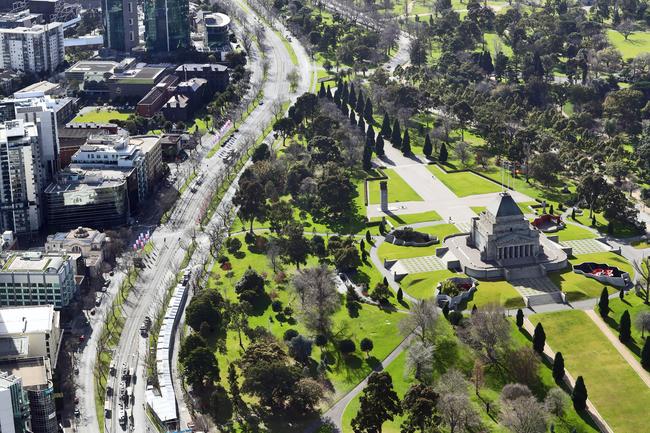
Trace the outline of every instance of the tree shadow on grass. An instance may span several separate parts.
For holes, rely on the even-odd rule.
[[[383,370],[383,367],[380,360],[374,356],[370,356],[366,358],[366,364],[374,371],[379,371]]]
[[[358,318],[359,316],[359,311],[362,308],[361,303],[354,301],[356,302],[346,302],[346,307],[350,318]]]

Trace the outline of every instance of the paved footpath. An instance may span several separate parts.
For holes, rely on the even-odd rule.
[[[650,389],[650,373],[643,368],[640,363],[625,345],[619,341],[612,331],[597,313],[593,310],[587,310],[586,313],[595,324],[608,339],[614,347]]]

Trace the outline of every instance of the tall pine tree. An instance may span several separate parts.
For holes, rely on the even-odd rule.
[[[523,309],[518,309],[516,313],[516,324],[519,329],[520,329],[523,327],[524,321],[524,314],[522,310]]]
[[[411,154],[410,138],[408,129],[406,129],[402,140],[402,145],[401,147],[403,155],[407,156]]]
[[[620,319],[619,326],[619,339],[622,343],[626,343],[630,341],[631,335],[631,320],[630,315],[628,310],[625,310],[622,314]]]
[[[641,365],[648,371],[650,371],[650,336],[648,336],[647,338],[646,336],[644,343],[641,353]]]
[[[364,170],[369,171],[372,167],[372,162],[371,164],[372,156],[372,147],[367,145],[365,147],[364,145],[363,160],[363,166]]]
[[[541,354],[543,353],[545,344],[546,338],[545,332],[541,322],[536,325],[534,332],[533,339],[532,344],[533,342],[533,349],[537,352]]]
[[[425,136],[425,140],[423,148],[423,154],[428,158],[430,158],[433,150],[431,140],[429,135],[428,132]]]
[[[598,304],[599,308],[599,312],[602,318],[605,319],[607,318],[610,311],[609,306],[609,299],[608,292],[606,287],[603,287]]]
[[[402,411],[399,398],[393,388],[392,378],[389,373],[385,372],[373,372],[368,379],[368,383],[359,399],[359,409],[356,416],[352,420],[351,424],[353,432],[381,432],[382,425],[387,421],[393,420],[395,415],[400,415]]]
[[[582,376],[578,376],[571,396],[573,403],[574,408],[578,411],[582,411],[586,409],[586,404],[588,397],[587,390]]]
[[[322,81],[319,90],[318,95],[320,98],[324,98],[326,95],[325,85]]]
[[[373,108],[371,99],[368,97],[365,102],[364,115],[365,120],[369,123],[367,124],[372,124],[373,122]]]
[[[565,372],[565,366],[563,356],[561,352],[557,352],[555,355],[553,364],[552,373],[554,379],[558,384],[564,378]]]
[[[359,129],[363,132],[365,133],[366,127],[365,122],[362,116],[360,115],[359,114],[358,125]]]
[[[390,118],[387,112],[384,115],[380,132],[384,139],[389,139],[391,135],[392,131],[390,123]]]
[[[401,142],[402,138],[401,137],[401,130],[399,122],[398,118],[397,120],[396,118],[393,124],[391,136],[391,142],[394,147],[400,149],[402,144]]]
[[[382,135],[381,134],[377,136],[375,144],[375,152],[377,156],[381,157],[385,155],[384,148],[384,140]]]
[[[448,160],[448,153],[447,149],[446,144],[444,141],[441,146],[439,156],[438,158],[439,162],[444,163]]]

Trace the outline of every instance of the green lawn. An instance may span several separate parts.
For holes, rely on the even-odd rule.
[[[592,220],[589,216],[589,209],[584,209],[582,215],[576,215],[576,221],[586,226],[595,228],[601,233],[607,233],[608,220],[601,213],[594,213],[596,221],[596,227],[592,226]],[[615,224],[612,235],[619,238],[625,238],[641,234],[632,227],[624,226],[620,224]]]
[[[394,170],[388,169],[384,171],[387,177],[388,199],[389,203],[412,201],[422,201],[422,198],[410,187],[408,183],[401,178]],[[380,204],[380,181],[368,181],[369,195],[369,204]]]
[[[607,36],[611,44],[620,51],[624,59],[630,59],[635,57],[640,54],[650,52],[650,32],[635,32],[629,36],[627,42],[625,38],[618,32],[609,28],[607,31]]]
[[[583,376],[590,399],[615,432],[636,432],[647,431],[647,409],[650,405],[650,393],[647,387],[586,314],[582,311],[566,311],[568,312],[537,314],[530,318],[534,324],[541,322],[545,330],[548,344],[556,351],[562,352],[566,367],[573,377]]]
[[[475,305],[479,307],[483,305],[494,303],[504,306],[506,308],[517,308],[525,306],[524,300],[514,287],[506,281],[479,281],[476,291],[473,296],[468,302],[467,308],[470,309]]]
[[[441,247],[442,240],[447,236],[451,234],[458,233],[458,229],[452,224],[441,224],[433,226],[417,229],[418,231],[437,236],[439,240],[439,243],[425,247],[399,246],[386,242],[382,243],[378,249],[378,254],[380,259],[397,259],[417,257],[435,255],[437,248]]]
[[[475,207],[471,207],[471,210],[477,214],[477,215],[486,210],[487,208],[488,207],[481,206],[477,206]]]
[[[413,224],[424,222],[437,221],[443,220],[437,212],[433,211],[426,212],[413,214],[395,215],[387,216],[386,220],[390,222],[393,226],[398,227]],[[374,217],[370,218],[370,222],[380,222],[382,219],[382,217]]]
[[[495,33],[485,33],[484,36],[486,47],[489,51],[494,60],[498,51],[502,52],[504,54],[509,57],[513,56],[512,55],[512,50],[510,46],[499,36]]]
[[[627,310],[631,317],[632,329],[632,339],[626,345],[635,356],[640,360],[640,352],[644,342],[644,338],[650,335],[646,332],[643,338],[641,332],[637,330],[634,325],[636,317],[640,312],[650,312],[650,305],[644,304],[644,299],[640,297],[633,292],[629,292],[622,300],[618,298],[610,300],[609,304],[611,311],[606,322],[612,329],[615,334],[618,336],[620,319],[624,311]]]
[[[555,233],[551,233],[550,235],[558,235],[560,240],[561,241],[565,241],[585,239],[593,239],[597,237],[593,232],[587,229],[576,224],[572,224],[571,222],[567,222],[565,228]]]
[[[407,275],[404,279],[400,281],[400,285],[405,293],[419,299],[425,299],[433,297],[435,294],[435,289],[438,283],[454,276],[465,276],[462,274],[455,273],[449,270],[444,270],[440,271],[437,271]]]
[[[638,240],[640,241],[635,241],[631,243],[631,247],[632,246],[637,249],[645,249],[650,248],[650,243],[646,240]]]
[[[459,197],[463,197],[472,195],[498,192],[502,189],[500,185],[484,179],[471,172],[446,173],[436,165],[429,165],[428,168],[436,178],[437,178],[446,186]]]
[[[596,280],[574,272],[570,267],[560,272],[549,273],[548,276],[561,290],[567,294],[568,301],[575,301],[583,299],[599,297],[604,286],[606,286],[610,294],[618,290],[616,287],[606,285]],[[611,252],[604,252],[602,253],[584,254],[577,257],[570,258],[569,262],[574,265],[586,262],[606,263],[610,265],[618,267],[629,274],[633,278],[634,272],[633,268],[626,259],[619,255]]]
[[[107,123],[114,119],[119,120],[126,120],[134,112],[122,112],[114,110],[105,109],[101,107],[96,107],[98,108],[83,114],[79,115],[74,118],[71,122],[84,122]]]

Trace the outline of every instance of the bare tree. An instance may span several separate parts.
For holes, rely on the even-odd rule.
[[[556,387],[549,390],[544,401],[544,405],[547,412],[557,417],[562,417],[565,413],[569,398],[567,394],[561,389]]]
[[[509,345],[511,340],[510,325],[505,317],[503,308],[497,305],[492,304],[488,304],[473,314],[470,320],[469,335],[470,343],[486,357],[486,364],[491,365],[500,365],[501,361],[500,356]]]
[[[470,155],[469,151],[470,147],[468,143],[464,141],[458,141],[455,146],[454,151],[456,155],[463,165],[466,165],[468,159]]]
[[[507,367],[513,379],[532,387],[539,381],[538,374],[540,362],[538,354],[530,347],[525,346],[509,352],[506,361]]]
[[[312,331],[322,335],[329,335],[332,327],[331,315],[335,313],[341,306],[340,296],[336,289],[333,271],[325,265],[298,270],[292,281],[294,289],[301,300],[301,312],[304,318],[306,327]]]
[[[454,369],[450,369],[441,377],[436,387],[436,391],[440,396],[437,405],[443,423],[448,426],[451,433],[461,433],[480,425],[480,419],[468,396],[468,383],[464,378],[461,373]]]
[[[274,273],[277,273],[281,266],[282,248],[280,241],[277,239],[273,238],[268,241],[266,254],[270,264],[271,264]]]
[[[635,25],[631,20],[627,19],[623,21],[616,27],[616,31],[617,31],[623,35],[625,40],[627,41],[629,36],[635,31]]]
[[[517,398],[513,400],[502,400],[501,409],[501,423],[514,433],[545,433],[547,430],[547,424],[548,414],[543,404],[539,402],[532,396],[526,396]]]
[[[432,343],[435,339],[436,330],[438,322],[439,314],[435,299],[429,298],[413,305],[410,314],[400,321],[399,328],[403,335],[407,336],[412,333],[423,343]]]
[[[650,289],[650,257],[644,257],[639,261],[634,261],[633,264],[636,272],[637,278],[637,294],[640,285],[645,291],[645,303],[648,304],[649,303]]]
[[[272,105],[271,110],[275,120],[277,121],[282,115],[284,111],[283,103],[279,100],[275,100]]]
[[[637,314],[635,321],[635,327],[642,333],[641,337],[645,339],[645,332],[650,332],[650,311],[644,311]]]
[[[407,353],[406,368],[415,378],[417,380],[423,383],[430,383],[433,378],[433,366],[434,360],[433,356],[434,350],[434,346],[429,344],[428,345],[418,340],[416,340],[410,345]]]

